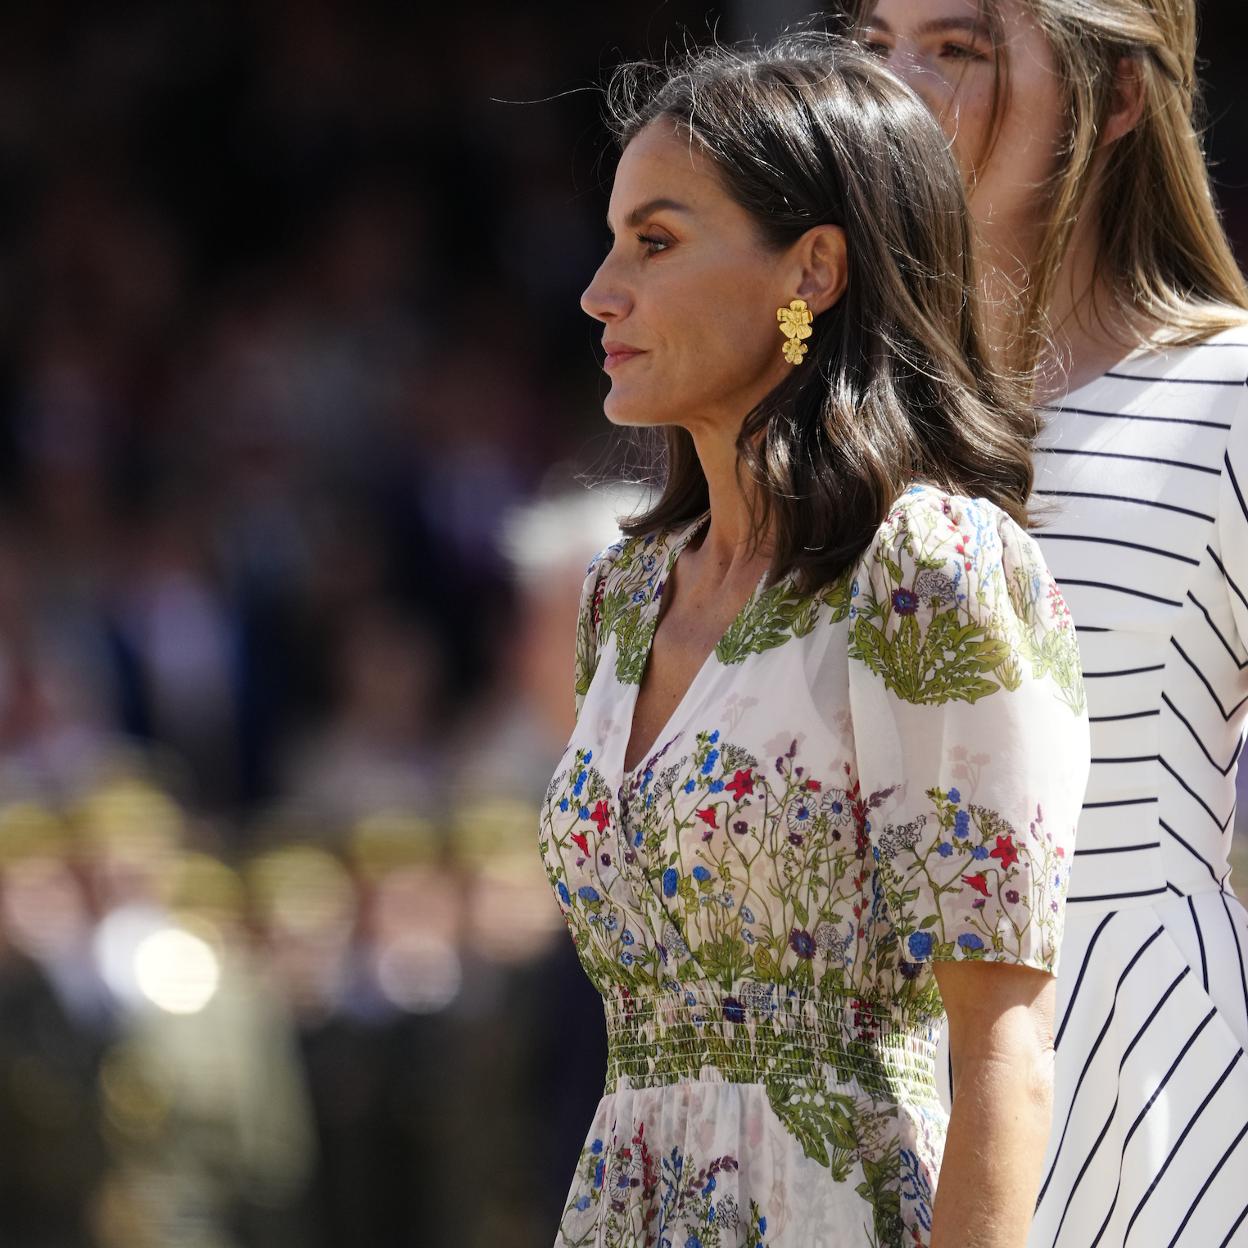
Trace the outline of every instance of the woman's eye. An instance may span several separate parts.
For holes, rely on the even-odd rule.
[[[669,245],[665,240],[639,233],[636,237],[644,247],[648,255],[656,254],[660,249],[666,249]]]
[[[942,45],[940,55],[944,58],[956,60],[984,60],[988,59],[983,53],[970,46],[953,43],[946,43]]]
[[[862,46],[872,55],[885,59],[888,57],[890,50],[887,44],[882,42],[877,39],[868,39],[864,41]]]

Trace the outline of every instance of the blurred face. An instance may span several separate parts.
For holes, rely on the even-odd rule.
[[[1041,204],[1036,195],[1057,169],[1064,126],[1061,85],[1050,45],[1021,0],[998,0],[1001,44],[994,48],[992,31],[977,0],[878,0],[866,24],[864,41],[918,92],[938,119],[950,139],[965,181],[971,190],[970,207],[980,226],[1002,227],[1020,237],[1038,231],[1043,225]],[[1008,84],[996,139],[992,144],[994,93],[998,60],[1008,63]]]
[[[693,430],[710,426],[735,432],[744,416],[785,376],[776,309],[797,296],[794,272],[781,255],[766,249],[750,216],[729,196],[712,164],[664,118],[642,130],[626,147],[617,169],[607,217],[614,243],[580,300],[586,313],[603,324],[604,365],[612,384],[603,408],[611,422],[624,425],[677,424]]]

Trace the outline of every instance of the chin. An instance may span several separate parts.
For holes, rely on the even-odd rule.
[[[626,394],[617,394],[614,390],[605,397],[603,406],[604,414],[611,424],[626,427],[637,427],[658,426],[672,423],[671,414],[657,405]]]

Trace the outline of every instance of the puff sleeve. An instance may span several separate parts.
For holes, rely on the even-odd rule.
[[[1056,973],[1075,833],[1089,770],[1089,729],[1074,625],[1037,545],[1005,512],[990,503],[916,485],[897,502],[858,565],[850,607],[849,686],[860,784],[866,804],[869,847],[903,967],[940,960],[987,959],[1023,964]]]

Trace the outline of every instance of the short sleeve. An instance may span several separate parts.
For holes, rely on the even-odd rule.
[[[1248,386],[1246,386],[1232,426],[1224,456],[1218,512],[1218,541],[1231,609],[1240,643],[1238,649],[1242,655],[1248,648]]]
[[[903,963],[980,959],[1017,963],[1056,973],[1076,827],[1089,771],[1089,732],[1076,634],[1068,610],[1034,540],[1002,510],[984,500],[968,499],[918,485],[898,501],[860,562],[851,591],[849,685],[859,777],[867,807],[869,845]]]

